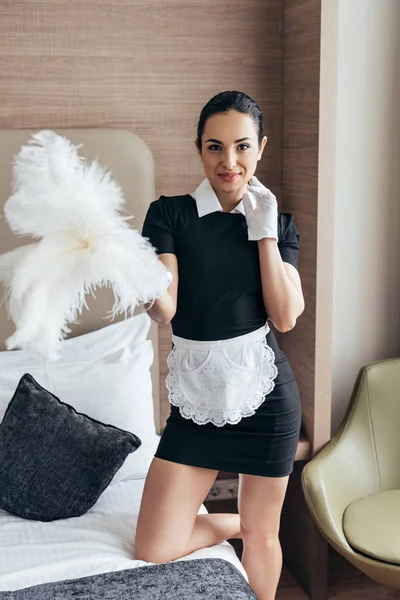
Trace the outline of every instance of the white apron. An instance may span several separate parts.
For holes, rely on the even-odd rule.
[[[248,334],[225,340],[209,341],[198,341],[186,339],[173,335],[172,339],[174,347],[167,359],[169,370],[166,381],[170,403],[179,408],[182,417],[193,420],[198,425],[211,423],[219,427],[229,424],[237,424],[242,418],[253,415],[265,398],[274,388],[274,380],[278,374],[273,350],[266,343],[266,336],[270,329],[267,324],[261,328]]]

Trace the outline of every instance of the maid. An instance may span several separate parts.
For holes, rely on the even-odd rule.
[[[204,169],[205,179],[193,193],[174,197],[162,196],[150,205],[142,232],[157,250],[160,259],[171,273],[172,280],[166,293],[147,309],[151,318],[158,323],[172,323],[173,347],[168,359],[169,372],[166,381],[171,407],[171,412],[146,480],[136,534],[136,558],[156,563],[170,561],[204,547],[235,537],[243,538],[243,564],[258,600],[273,600],[281,572],[282,556],[278,536],[281,510],[298,443],[301,423],[301,406],[297,385],[287,358],[279,348],[269,323],[282,333],[291,330],[305,307],[298,269],[299,235],[291,214],[278,213],[276,197],[253,176],[268,139],[263,134],[262,112],[254,101],[244,93],[229,90],[214,97],[202,108],[198,124],[196,147]],[[239,473],[239,514],[197,514],[219,471]]]

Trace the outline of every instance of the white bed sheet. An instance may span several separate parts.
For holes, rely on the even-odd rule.
[[[145,479],[123,481],[109,486],[91,510],[86,514],[80,517],[45,523],[20,519],[0,510],[0,591],[19,589],[43,583],[83,577],[101,573],[145,566],[150,563],[133,559],[136,523]],[[181,559],[220,558],[232,563],[246,576],[245,572],[230,543],[224,542],[215,546],[197,551]],[[200,512],[206,512],[203,506]]]

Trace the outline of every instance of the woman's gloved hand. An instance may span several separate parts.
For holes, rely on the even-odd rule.
[[[248,237],[249,241],[257,241],[266,238],[272,238],[278,241],[278,207],[276,198],[274,194],[262,184],[259,181],[256,177],[252,177],[248,185],[247,191],[243,197],[243,203],[248,229]]]

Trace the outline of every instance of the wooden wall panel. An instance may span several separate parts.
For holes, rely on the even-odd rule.
[[[241,89],[253,97],[262,108],[269,140],[259,171],[260,178],[279,195],[281,191],[282,161],[282,88],[283,0],[200,0],[193,2],[177,0],[54,0],[3,0],[0,4],[0,128],[34,128],[119,127],[134,131],[146,141],[153,153],[155,161],[157,194],[177,194],[191,192],[201,180],[202,172],[193,144],[199,110],[211,96],[226,89]],[[166,355],[170,347],[170,328],[161,328],[160,340],[162,419],[167,415],[168,407],[163,381]]]
[[[313,451],[318,450],[330,437],[330,395],[317,398],[315,382],[316,347],[317,279],[317,245],[319,226],[319,124],[321,0],[285,0],[284,25],[284,67],[283,72],[284,90],[283,145],[283,208],[294,215],[301,237],[300,269],[307,308],[293,331],[280,337],[280,343],[290,360],[299,383],[303,408],[303,423],[306,434],[311,442]],[[318,376],[325,376],[330,380],[331,363],[327,360],[325,364],[320,363]],[[328,276],[332,265],[326,264],[323,268]],[[331,314],[327,310],[326,319],[331,319]]]
[[[204,103],[214,94],[225,89],[242,89],[254,97],[263,109],[270,141],[259,173],[272,187],[281,183],[282,103],[282,0],[213,1],[206,0],[190,3],[179,0],[107,0],[81,2],[61,0],[27,0],[0,3],[0,127],[127,127],[142,136],[154,153],[157,170],[157,191],[164,194],[185,193],[199,182],[201,171],[193,145],[198,114]]]
[[[299,384],[303,410],[303,426],[313,454],[329,440],[331,407],[330,398],[331,365],[329,353],[325,352],[331,343],[331,309],[329,301],[324,307],[320,300],[328,301],[330,289],[329,283],[332,273],[332,257],[329,253],[332,227],[320,212],[320,195],[323,188],[319,179],[320,103],[320,62],[322,0],[285,0],[284,15],[284,58],[283,75],[284,97],[283,132],[283,208],[294,215],[301,237],[300,270],[306,303],[306,308],[294,330],[279,337],[280,344],[290,360]],[[305,503],[301,487],[302,463],[298,462],[290,479],[282,517],[281,539],[286,562],[292,572],[307,591],[311,600],[326,600],[328,585],[328,561],[327,544],[316,529]],[[321,250],[326,232],[328,250]]]

